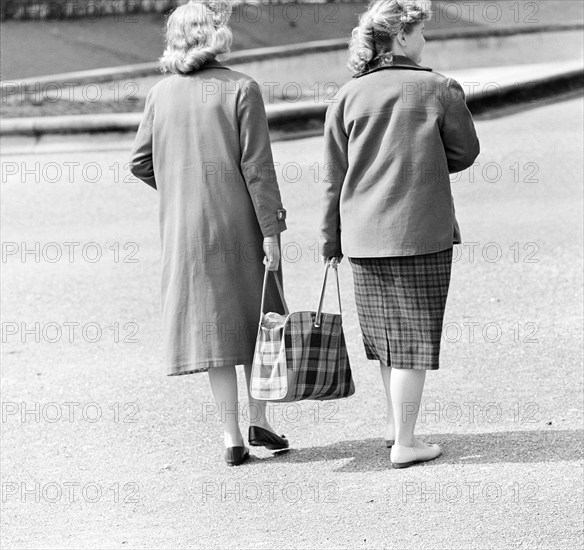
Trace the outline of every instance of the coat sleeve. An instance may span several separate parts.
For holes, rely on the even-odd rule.
[[[471,167],[481,150],[471,114],[466,104],[465,95],[463,90],[459,83],[449,78],[446,94],[447,100],[441,130],[441,134],[448,162],[449,173],[459,172]]]
[[[255,81],[250,81],[241,91],[238,104],[238,115],[241,155],[240,168],[253,204],[262,233],[264,237],[280,234],[286,229],[286,212],[283,207],[278,184],[275,172],[271,148],[269,130],[264,104],[259,86]]]
[[[321,254],[325,257],[342,257],[340,211],[340,197],[342,188],[348,168],[348,137],[345,132],[343,125],[337,114],[339,103],[330,105],[326,115],[324,134],[324,180],[321,197],[321,215],[320,232],[322,247]]]
[[[130,170],[132,174],[155,189],[157,189],[153,165],[152,144],[153,123],[154,115],[154,108],[152,94],[152,89],[148,95],[146,101],[145,111],[134,142],[131,154]]]

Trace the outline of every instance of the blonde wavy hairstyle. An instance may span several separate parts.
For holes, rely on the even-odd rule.
[[[228,24],[232,9],[231,2],[223,0],[192,0],[187,4],[180,6],[169,16],[166,26],[166,45],[165,50],[160,60],[162,71],[180,74],[188,74],[198,69],[207,62],[215,58],[219,55],[230,53],[233,36]]]
[[[351,71],[358,74],[392,60],[393,56],[391,51],[394,38],[402,31],[406,34],[411,33],[415,25],[431,17],[431,2],[423,0],[376,0],[370,4],[366,12],[359,17],[359,25],[353,29],[349,47],[349,59],[348,66]]]

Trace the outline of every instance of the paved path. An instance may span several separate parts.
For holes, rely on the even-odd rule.
[[[95,138],[94,151],[47,150],[3,157],[2,207],[4,252],[8,255],[2,272],[3,350],[3,541],[6,548],[351,548],[442,549],[581,548],[582,468],[582,101],[577,99],[477,124],[484,151],[473,174],[466,173],[453,186],[465,246],[459,247],[447,312],[442,370],[429,374],[418,432],[428,441],[441,443],[446,453],[437,461],[402,471],[392,470],[382,440],[384,406],[378,367],[366,361],[359,336],[348,263],[341,264],[345,325],[357,388],[356,396],[338,403],[273,406],[273,425],[291,439],[293,450],[278,457],[262,450],[244,467],[229,469],[222,462],[218,417],[205,376],[166,378],[161,364],[157,194],[143,184],[124,182],[129,143],[123,141],[112,151],[113,137]],[[284,239],[286,288],[291,309],[314,307],[323,265],[314,261],[319,189],[314,177],[321,158],[322,138],[275,143],[274,150],[290,223]],[[22,242],[32,251],[22,261]]]
[[[541,78],[552,78],[562,73],[582,69],[582,55],[574,51],[574,58],[567,60],[556,60],[543,63],[518,64],[489,67],[442,70],[461,84],[467,95],[472,92],[483,92],[511,85],[523,85]],[[332,82],[341,86],[351,80],[351,73],[343,67],[339,69],[331,68],[317,68],[310,66],[300,78],[278,81],[272,77],[268,82],[258,81],[266,103],[295,103],[301,100],[317,102],[330,99],[335,89]],[[142,104],[151,88],[166,76],[148,76],[134,79],[130,82],[126,81],[115,81],[94,87],[90,92],[95,93],[104,102],[119,103],[131,97]],[[55,91],[39,92],[40,97],[50,98],[56,101],[61,98],[79,102],[87,101],[88,93],[88,85],[72,86],[65,92],[61,89]],[[245,67],[234,66],[233,69],[250,74]],[[282,96],[282,90],[291,87],[288,98]],[[319,86],[320,93],[316,91],[315,83]],[[22,96],[15,95],[16,100]]]

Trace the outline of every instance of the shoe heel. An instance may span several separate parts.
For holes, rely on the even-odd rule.
[[[396,463],[391,463],[393,468],[396,469],[402,469],[407,468],[417,463],[414,461],[410,461],[412,462]]]
[[[225,450],[224,455],[224,460],[228,466],[238,466],[242,464],[247,461],[250,457],[249,450],[244,447],[230,447]]]

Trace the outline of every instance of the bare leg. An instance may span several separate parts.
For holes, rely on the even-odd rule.
[[[209,369],[209,379],[212,391],[219,410],[220,416],[224,429],[224,443],[226,447],[240,446],[244,446],[243,438],[240,430],[238,421],[239,415],[239,408],[237,382],[237,376],[235,366],[230,367],[217,367]]]
[[[415,438],[414,431],[419,410],[426,376],[426,370],[398,369],[392,369],[391,384],[391,394],[396,425],[396,438],[391,450],[390,459],[394,468],[405,468],[417,463],[435,459],[442,453],[440,446],[435,444],[429,445]]]
[[[266,415],[266,408],[267,402],[262,400],[257,400],[252,397],[250,391],[252,365],[244,365],[248,395],[249,405],[249,417],[250,425],[260,427],[272,432],[275,433],[268,421]]]
[[[401,369],[391,369],[391,397],[392,401],[396,432],[395,443],[400,446],[413,447],[415,443],[414,431],[422,396],[426,375],[426,370]]]
[[[394,415],[390,387],[391,376],[392,368],[380,364],[380,370],[385,390],[387,403],[386,424],[384,431],[384,439],[387,441],[391,441],[395,440],[395,434]]]

